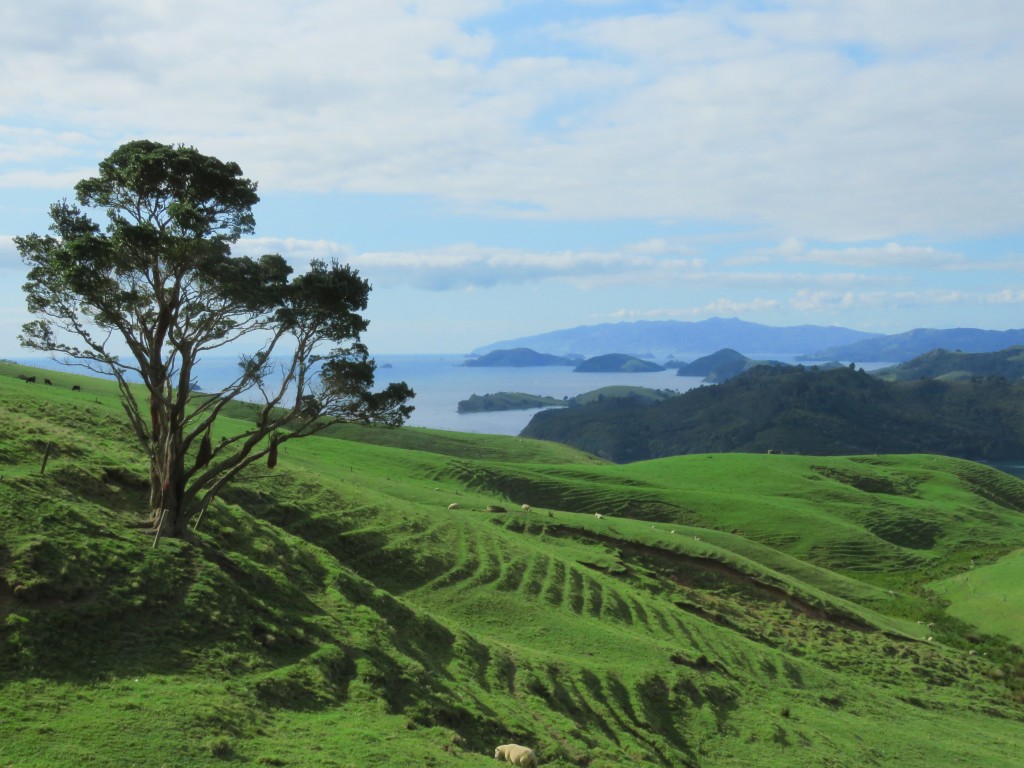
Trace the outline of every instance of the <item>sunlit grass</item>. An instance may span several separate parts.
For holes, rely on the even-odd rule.
[[[2,364],[0,376],[0,766],[122,765],[465,766],[489,764],[494,745],[512,740],[533,745],[548,766],[1018,765],[1024,727],[1013,647],[990,634],[1007,632],[1000,604],[1021,600],[1024,483],[979,465],[932,456],[828,457],[705,454],[616,467],[562,446],[514,438],[400,429],[337,428],[325,436],[287,443],[276,470],[253,466],[205,515],[192,542],[162,540],[156,549],[144,526],[147,469],[122,421],[114,385],[85,378],[79,393],[60,372],[51,388],[13,378],[37,371]],[[966,573],[978,595],[953,592]],[[218,428],[225,434],[241,426],[227,418]]]

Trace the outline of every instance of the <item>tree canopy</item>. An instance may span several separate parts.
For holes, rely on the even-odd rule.
[[[23,327],[22,344],[117,379],[129,422],[150,461],[150,513],[154,526],[165,534],[181,536],[231,478],[263,457],[273,466],[281,443],[313,434],[340,420],[401,425],[411,412],[413,392],[404,382],[373,392],[375,364],[360,337],[369,324],[361,314],[367,307],[370,285],[346,264],[314,260],[307,271],[297,275],[281,255],[234,256],[231,245],[256,228],[252,208],[259,200],[256,183],[244,177],[239,165],[201,154],[194,148],[142,140],[125,143],[100,163],[98,176],[80,181],[75,188],[77,205],[64,200],[50,206],[51,234],[15,237],[16,246],[30,270],[23,290],[34,319]],[[192,385],[202,355],[242,346],[237,377],[220,391],[200,394]],[[239,400],[253,404],[253,420],[245,429],[212,439],[214,424],[228,403]],[[104,226],[92,218],[102,212]]]

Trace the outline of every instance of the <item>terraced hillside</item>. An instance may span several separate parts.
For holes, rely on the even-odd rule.
[[[418,430],[337,429],[328,436],[289,443],[276,470],[253,471],[207,513],[191,541],[153,540],[141,524],[146,470],[121,423],[114,391],[102,382],[56,374],[52,388],[20,382],[21,368],[0,367],[0,766],[108,765],[484,766],[499,742],[529,743],[550,766],[1017,766],[1024,741],[1024,666],[1001,616],[1021,610],[1019,590],[1009,589],[1024,542],[1024,482],[980,465],[933,456],[804,457],[768,455],[699,455],[617,466],[548,442]]]

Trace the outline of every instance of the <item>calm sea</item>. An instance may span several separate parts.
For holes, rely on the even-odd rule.
[[[464,367],[465,356],[458,354],[436,355],[380,355],[375,357],[378,364],[375,388],[382,388],[392,382],[405,381],[416,393],[413,403],[415,409],[407,425],[476,433],[516,435],[525,427],[536,410],[462,414],[457,412],[458,402],[475,394],[482,395],[505,391],[564,398],[612,385],[636,385],[682,392],[701,384],[700,378],[677,376],[674,370],[661,372],[624,374],[576,373],[568,366],[519,368],[496,368]],[[237,374],[237,357],[209,357],[200,360],[195,378],[202,390],[213,391],[229,383]],[[66,370],[73,373],[83,373],[83,369],[63,366],[47,358],[19,358],[17,362],[44,368]]]
[[[506,391],[553,397],[562,399],[610,385],[638,385],[658,389],[670,389],[682,392],[701,384],[701,378],[677,376],[675,370],[649,373],[577,373],[569,366],[514,368],[463,367],[465,357],[461,355],[378,356],[377,384],[382,385],[395,381],[406,381],[416,393],[415,409],[408,425],[477,433],[516,435],[527,425],[536,409],[529,410],[463,414],[456,412],[458,402],[474,394],[483,395]]]

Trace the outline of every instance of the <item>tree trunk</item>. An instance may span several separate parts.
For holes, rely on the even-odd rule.
[[[151,459],[151,491],[150,495],[151,519],[154,529],[159,535],[179,538],[186,535],[189,517],[189,510],[185,505],[185,457],[180,440],[180,431],[168,425],[163,432],[164,436]]]

